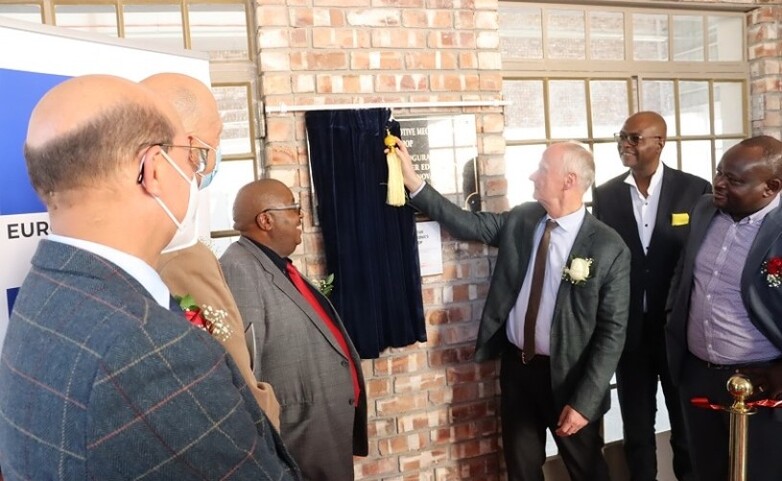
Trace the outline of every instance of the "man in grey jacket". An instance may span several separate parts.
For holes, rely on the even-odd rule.
[[[402,160],[405,185],[411,192],[410,204],[440,223],[457,238],[482,242],[500,248],[483,312],[476,347],[476,362],[501,356],[501,402],[503,447],[510,481],[543,481],[542,465],[545,461],[545,429],[551,430],[571,479],[575,481],[608,481],[608,471],[601,450],[600,420],[609,407],[608,387],[624,344],[628,310],[630,257],[628,249],[616,233],[586,212],[582,199],[594,180],[594,163],[591,153],[578,144],[571,142],[554,144],[544,152],[537,171],[531,176],[536,202],[525,203],[503,213],[463,211],[443,197],[416,174],[404,143],[399,141],[398,152]]]

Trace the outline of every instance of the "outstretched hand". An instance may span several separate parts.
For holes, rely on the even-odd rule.
[[[412,192],[416,191],[420,187],[423,182],[423,180],[417,173],[413,165],[412,160],[405,144],[400,138],[395,137],[396,141],[395,145],[397,156],[400,160],[405,187]],[[388,148],[384,151],[388,154]]]

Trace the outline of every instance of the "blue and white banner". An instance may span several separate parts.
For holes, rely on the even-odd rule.
[[[163,51],[150,49],[137,43],[76,31],[0,18],[0,45],[8,46],[0,57],[0,294],[0,347],[5,336],[9,317],[18,289],[29,269],[29,263],[39,240],[49,234],[48,214],[29,182],[23,155],[23,147],[30,115],[33,108],[46,91],[70,77],[88,74],[110,74],[138,81],[157,72],[180,72],[196,78],[210,85],[208,55],[184,51]]]

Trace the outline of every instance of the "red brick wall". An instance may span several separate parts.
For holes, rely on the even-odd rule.
[[[497,99],[501,91],[501,67],[496,0],[258,0],[256,15],[263,101],[267,106],[382,102],[414,102]],[[401,349],[388,349],[379,359],[362,362],[369,395],[370,457],[356,459],[355,470],[359,480],[409,481],[502,480],[498,427],[498,367],[495,361],[478,365],[472,362],[473,345],[494,259],[493,252],[481,245],[455,241],[443,232],[444,275],[423,278],[428,342]],[[300,194],[305,208],[304,241],[296,253],[307,275],[317,278],[325,274],[322,241],[309,211],[309,176],[302,113],[267,114],[263,162],[268,176],[284,181]],[[780,135],[780,18],[782,7],[767,5],[748,15],[749,56],[752,73],[751,97],[763,103],[763,117],[752,122],[753,131]],[[475,112],[478,135],[479,166],[485,209],[497,211],[505,208],[504,117],[501,108],[397,110],[395,115]],[[734,1],[739,4],[754,4],[750,1]]]

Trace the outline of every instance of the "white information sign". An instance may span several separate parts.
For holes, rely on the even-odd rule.
[[[440,226],[438,222],[432,221],[416,223],[420,266],[422,276],[436,275],[443,273],[443,263]]]

